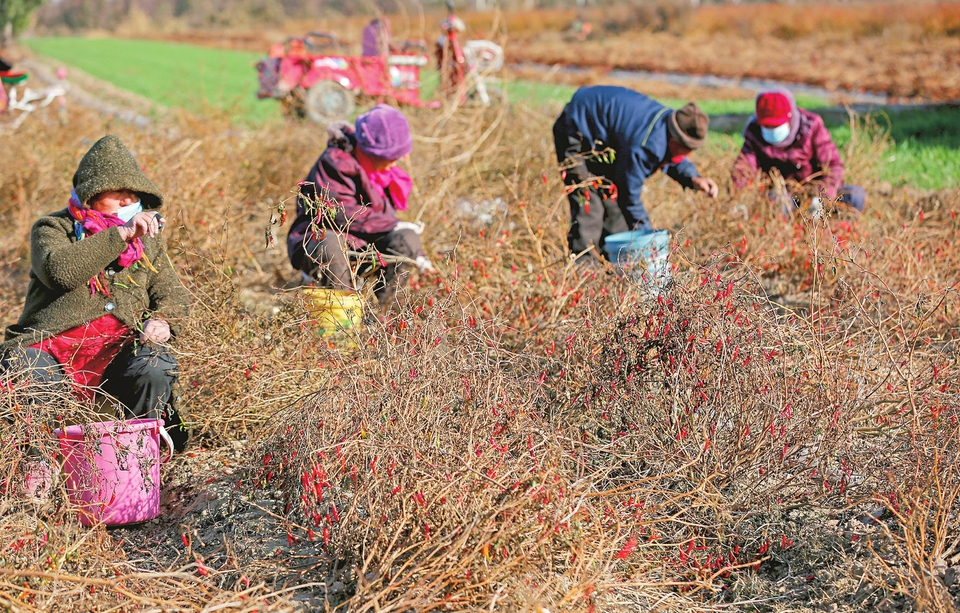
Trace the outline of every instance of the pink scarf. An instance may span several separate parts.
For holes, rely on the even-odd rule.
[[[362,157],[358,157],[359,162],[367,174],[373,191],[381,198],[385,198],[387,190],[397,211],[405,211],[408,207],[408,198],[413,186],[411,177],[400,167],[396,166],[384,171],[375,171]]]
[[[86,236],[90,236],[112,227],[121,226],[126,223],[115,215],[102,213],[82,205],[75,191],[71,190],[68,210],[71,216],[75,221],[75,234],[78,240],[82,240]],[[128,242],[126,249],[119,255],[118,262],[122,268],[127,268],[136,263],[143,257],[144,251],[142,241],[138,238]],[[102,274],[90,280],[91,291],[94,295],[98,291],[109,296],[109,290]]]

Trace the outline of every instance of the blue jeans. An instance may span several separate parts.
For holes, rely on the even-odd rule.
[[[864,210],[866,198],[866,192],[862,187],[854,185],[843,185],[838,192],[839,201],[855,209],[860,212]]]

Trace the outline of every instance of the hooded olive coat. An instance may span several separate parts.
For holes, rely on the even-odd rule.
[[[90,322],[110,313],[131,329],[138,329],[143,321],[152,317],[161,317],[169,322],[173,331],[189,311],[189,297],[174,271],[161,237],[142,236],[145,257],[129,268],[121,268],[117,261],[127,245],[116,226],[77,240],[74,221],[66,208],[38,219],[31,231],[29,284],[23,310],[17,323],[8,327],[0,352],[18,346],[31,346],[42,339]],[[140,170],[135,160],[117,136],[108,135],[96,143],[81,161],[73,180],[73,187],[84,205],[96,194],[119,189],[129,189],[138,192],[145,210],[158,210],[163,204],[162,194]],[[89,281],[101,272],[105,273],[110,296],[92,292]]]

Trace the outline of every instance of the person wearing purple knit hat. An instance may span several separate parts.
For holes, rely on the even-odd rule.
[[[819,115],[798,107],[791,91],[781,87],[774,87],[759,94],[756,99],[756,113],[748,121],[743,131],[744,143],[732,171],[733,185],[738,189],[743,189],[752,184],[759,174],[768,175],[775,170],[793,187],[788,190],[768,192],[769,198],[780,205],[786,215],[799,205],[798,193],[808,192],[814,213],[822,210],[824,199],[862,211],[866,200],[866,191],[860,186],[843,184],[844,165],[830,134]]]
[[[407,209],[413,180],[396,162],[412,152],[412,138],[408,121],[400,111],[387,105],[380,104],[357,118],[355,125],[336,121],[329,126],[327,147],[300,185],[296,217],[287,238],[288,256],[293,266],[322,287],[352,290],[355,286],[347,252],[370,252],[364,261],[377,263],[379,267],[374,291],[382,307],[389,308],[395,300],[398,289],[404,284],[411,263],[423,272],[434,269],[423,249],[420,237],[424,224],[398,220],[396,213]]]

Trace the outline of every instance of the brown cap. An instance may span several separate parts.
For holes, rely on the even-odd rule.
[[[672,112],[668,122],[668,128],[671,136],[685,147],[691,150],[697,149],[704,144],[707,136],[709,124],[709,118],[696,104],[691,102],[680,109]]]

